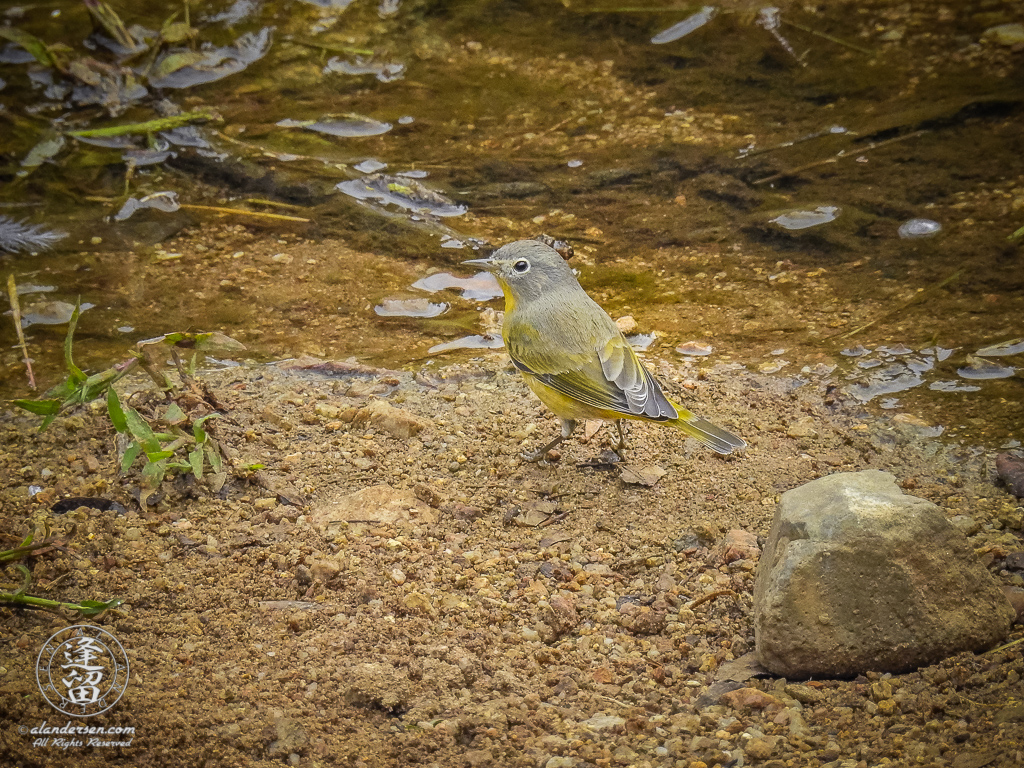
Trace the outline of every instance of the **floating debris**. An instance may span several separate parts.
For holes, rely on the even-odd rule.
[[[711,355],[713,351],[713,345],[704,344],[694,341],[690,341],[677,346],[675,350],[678,354],[689,356],[704,356]]]
[[[221,12],[208,17],[207,21],[211,23],[222,23],[227,26],[233,26],[253,15],[259,10],[259,2],[256,0],[236,0],[228,8]]]
[[[181,147],[188,147],[200,149],[209,149],[211,145],[202,134],[197,126],[190,125],[185,125],[162,131],[159,135],[164,138],[171,144]]]
[[[393,128],[392,124],[375,120],[361,115],[351,114],[342,119],[306,120],[282,119],[275,124],[280,127],[300,128],[329,135],[347,138],[363,137],[379,135],[388,132]]]
[[[975,355],[983,357],[997,357],[1013,355],[1024,352],[1024,337],[1015,339],[984,347],[976,352]]]
[[[817,226],[836,220],[840,212],[840,208],[836,206],[819,206],[812,210],[793,210],[781,214],[769,221],[787,230],[800,230]]]
[[[955,349],[948,349],[937,346],[931,346],[920,350],[920,353],[934,356],[938,362],[946,360],[952,353]]]
[[[148,195],[140,199],[130,197],[114,217],[115,221],[125,221],[140,210],[150,208],[170,213],[181,209],[177,197],[177,193],[172,191],[163,191]]]
[[[139,167],[158,164],[162,163],[168,159],[177,157],[177,153],[172,150],[165,150],[161,151],[150,149],[130,149],[124,152],[122,156],[126,163],[134,167]]]
[[[12,253],[20,251],[37,251],[46,250],[65,237],[66,233],[55,230],[48,230],[39,225],[28,224],[23,221],[18,221],[0,214],[0,250]]]
[[[429,171],[414,169],[408,171],[398,172],[396,175],[403,178],[408,178],[417,179],[429,177]]]
[[[501,336],[488,335],[473,335],[436,345],[430,348],[427,353],[431,354],[462,349],[495,349],[502,348],[504,344]]]
[[[332,57],[323,68],[323,74],[337,73],[349,75],[360,75],[373,74],[380,82],[391,82],[401,79],[404,75],[406,67],[404,64],[395,62],[374,62],[359,56],[353,61],[342,60],[338,57]]]
[[[882,369],[874,372],[864,379],[855,381],[845,388],[846,392],[861,402],[867,402],[879,396],[892,394],[913,388],[924,383],[920,375],[909,369],[903,363],[893,363]]]
[[[434,273],[413,283],[412,288],[432,293],[447,289],[461,290],[463,299],[484,301],[496,298],[502,295],[501,289],[493,275],[488,272],[481,271],[472,277],[466,278],[460,278],[445,272]]]
[[[159,57],[154,65],[149,81],[154,87],[180,89],[216,81],[243,70],[266,55],[270,48],[272,27],[267,27],[255,33],[245,33],[237,39],[234,45],[220,48],[210,46],[197,51],[185,48],[176,48],[168,50]]]
[[[465,244],[462,240],[446,235],[442,239],[440,245],[442,248],[457,249],[461,249],[465,247]]]
[[[874,358],[868,358],[870,359],[861,360],[857,362],[857,366],[863,369],[868,369],[877,367],[882,365],[882,361]]]
[[[913,350],[902,343],[892,347],[884,345],[877,347],[875,351],[881,354],[893,356],[899,356],[911,354]]]
[[[384,169],[387,168],[387,163],[384,163],[372,158],[369,158],[353,166],[354,169],[362,173],[371,174]]]
[[[664,30],[653,37],[650,43],[657,44],[663,44],[675,41],[689,34],[709,22],[717,13],[717,8],[710,6],[704,6],[701,10],[669,28]]]
[[[804,66],[807,66],[796,53],[789,41],[778,31],[782,23],[780,9],[776,7],[764,7],[759,10],[756,21],[756,24],[764,29],[772,35],[776,40],[790,55]]]
[[[415,118],[411,116],[403,116],[397,119],[398,124],[402,125],[406,125],[410,124],[414,122]]]
[[[438,316],[448,311],[450,305],[446,303],[434,303],[422,298],[412,299],[385,299],[373,309],[378,316],[387,317],[399,317],[430,318]]]
[[[929,384],[929,389],[937,391],[950,392],[971,392],[980,391],[981,387],[974,385],[969,385],[954,381],[942,380],[944,381],[936,381]]]
[[[908,239],[914,239],[931,237],[941,231],[942,227],[940,223],[929,219],[920,218],[916,218],[907,221],[900,225],[898,229],[899,238]]]
[[[858,345],[858,346],[841,350],[840,354],[850,357],[862,356],[867,354],[872,351],[862,345]]]
[[[583,166],[583,160],[573,159],[567,162],[567,166],[571,168],[575,168]]]
[[[1016,368],[999,364],[983,358],[979,358],[969,354],[966,357],[968,365],[957,369],[957,373],[961,378],[976,380],[1006,378],[1013,376],[1016,372]]]
[[[782,359],[767,361],[761,363],[757,366],[757,370],[762,373],[771,374],[778,372],[790,364],[790,361]]]
[[[32,325],[60,325],[67,324],[71,319],[77,307],[73,304],[62,301],[50,301],[29,305],[23,308],[21,322],[23,328],[27,328]],[[83,312],[96,306],[90,303],[82,303],[79,308],[79,312]],[[10,314],[9,310],[4,314]]]
[[[387,175],[375,174],[358,179],[342,182],[336,185],[337,189],[357,199],[364,200],[374,200],[386,205],[392,204],[417,213],[445,217],[463,215],[467,210],[466,206],[456,204],[441,194],[415,181]]]
[[[16,288],[17,296],[25,295],[35,293],[45,293],[54,292],[57,286],[29,284],[24,284],[18,283]]]

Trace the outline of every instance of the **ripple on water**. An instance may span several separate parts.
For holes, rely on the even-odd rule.
[[[942,228],[941,224],[933,220],[921,218],[915,218],[902,223],[898,229],[899,237],[906,239],[916,239],[930,237],[940,232]]]
[[[502,295],[501,289],[493,275],[488,272],[482,271],[471,277],[465,278],[458,277],[446,272],[438,272],[416,281],[412,286],[415,289],[426,291],[432,293],[442,290],[451,289],[461,291],[464,299],[484,301],[496,298]]]
[[[374,311],[378,316],[387,317],[400,317],[429,318],[436,317],[448,311],[449,305],[443,302],[435,303],[423,298],[403,299],[390,298],[382,300],[381,304],[374,307]]]
[[[701,10],[691,15],[682,21],[662,31],[650,39],[652,44],[663,44],[672,42],[685,36],[708,23],[717,13],[717,8],[710,6],[704,6]]]
[[[681,355],[690,356],[707,356],[712,354],[714,346],[694,341],[690,341],[677,346],[675,351]]]
[[[388,167],[386,163],[377,160],[373,158],[368,158],[353,166],[354,169],[362,173],[371,174],[384,169]]]
[[[482,335],[471,335],[433,346],[427,351],[431,354],[463,349],[496,349],[504,347],[503,339],[499,336],[488,334]]]
[[[968,354],[966,357],[968,365],[957,369],[957,373],[961,378],[977,380],[1007,378],[1013,376],[1017,369],[1011,366],[1004,365]]]
[[[980,348],[975,354],[982,357],[998,357],[1007,356],[1024,353],[1024,338],[1018,338]]]
[[[787,230],[800,230],[817,226],[828,223],[836,219],[840,213],[840,208],[836,206],[818,206],[812,210],[793,210],[785,212],[777,216],[769,221]]]
[[[342,182],[335,186],[340,191],[360,200],[372,200],[385,205],[391,204],[416,213],[443,217],[458,216],[467,212],[466,206],[456,204],[445,196],[413,179],[377,174]]]
[[[349,138],[372,136],[383,134],[391,130],[392,124],[375,120],[371,118],[359,115],[351,114],[342,119],[304,120],[298,120],[287,118],[276,122],[277,127],[299,128],[335,136]]]

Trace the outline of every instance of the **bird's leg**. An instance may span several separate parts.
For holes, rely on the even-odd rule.
[[[566,419],[561,419],[561,432],[559,436],[539,450],[533,453],[524,455],[523,458],[529,462],[539,462],[546,456],[548,452],[560,444],[572,434],[577,424],[576,420]]]
[[[622,419],[615,420],[618,436],[618,441],[612,445],[612,448],[619,457],[624,460],[624,451],[626,447],[626,440],[622,425]]]

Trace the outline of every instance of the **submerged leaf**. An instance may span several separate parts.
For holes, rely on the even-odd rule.
[[[0,27],[0,37],[8,40],[22,47],[29,53],[42,65],[59,69],[60,65],[47,44],[38,38],[15,27]]]
[[[52,131],[46,131],[41,139],[29,152],[21,162],[22,169],[17,172],[18,177],[26,177],[46,161],[54,157],[64,148],[66,141],[62,135]]]

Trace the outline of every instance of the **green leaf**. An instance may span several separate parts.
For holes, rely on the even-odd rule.
[[[141,415],[133,408],[129,406],[125,409],[126,425],[129,432],[137,441],[148,456],[160,452],[162,447],[151,427]]]
[[[198,479],[202,479],[204,460],[203,462],[204,451],[202,445],[197,445],[188,455],[189,462],[193,475]]]
[[[193,433],[197,443],[203,443],[209,438],[202,426],[207,420],[221,415],[215,412],[214,412],[201,417],[193,422]]]
[[[109,126],[103,128],[89,129],[68,132],[67,136],[87,138],[96,137],[107,137],[131,134],[146,135],[194,123],[221,119],[209,109],[202,109],[196,111],[184,113],[137,123]],[[163,339],[159,338],[138,342],[139,346],[144,344],[158,342]]]
[[[121,462],[121,472],[127,472],[142,451],[141,445],[137,442],[133,441],[128,447],[125,452]]]
[[[207,54],[196,51],[187,50],[168,54],[160,59],[154,68],[151,76],[154,80],[163,78],[181,69],[193,66],[207,60]]]
[[[112,424],[118,433],[125,433],[127,430],[127,423],[125,413],[121,406],[120,401],[116,392],[112,387],[107,390],[107,398],[108,414]]]
[[[36,400],[19,399],[14,401],[14,405],[31,413],[44,416],[55,415],[59,412],[63,401],[54,399]]]
[[[43,134],[41,138],[21,161],[21,170],[17,171],[17,176],[22,178],[26,177],[45,162],[58,154],[66,146],[66,141],[63,136],[47,129]]]
[[[223,462],[216,444],[212,441],[208,441],[204,444],[204,448],[207,459],[213,472],[218,473],[222,471]]]
[[[20,46],[30,53],[39,63],[49,67],[58,67],[58,63],[49,50],[48,46],[40,39],[28,33],[13,27],[0,27],[0,37],[8,40]]]
[[[186,419],[186,415],[178,405],[177,403],[171,402],[167,408],[163,418],[164,421],[169,424],[176,424],[180,423]]]
[[[85,600],[79,602],[75,608],[84,616],[92,616],[97,615],[107,610],[116,608],[124,603],[124,599],[120,598],[115,598],[107,601]]]
[[[166,473],[166,460],[147,463],[142,470],[142,487],[145,489],[154,490],[159,487]]]
[[[68,325],[68,330],[64,344],[64,349],[65,363],[71,380],[76,384],[82,383],[86,381],[88,377],[74,364],[72,355],[73,337],[80,314],[80,301],[78,301],[73,312]]]

